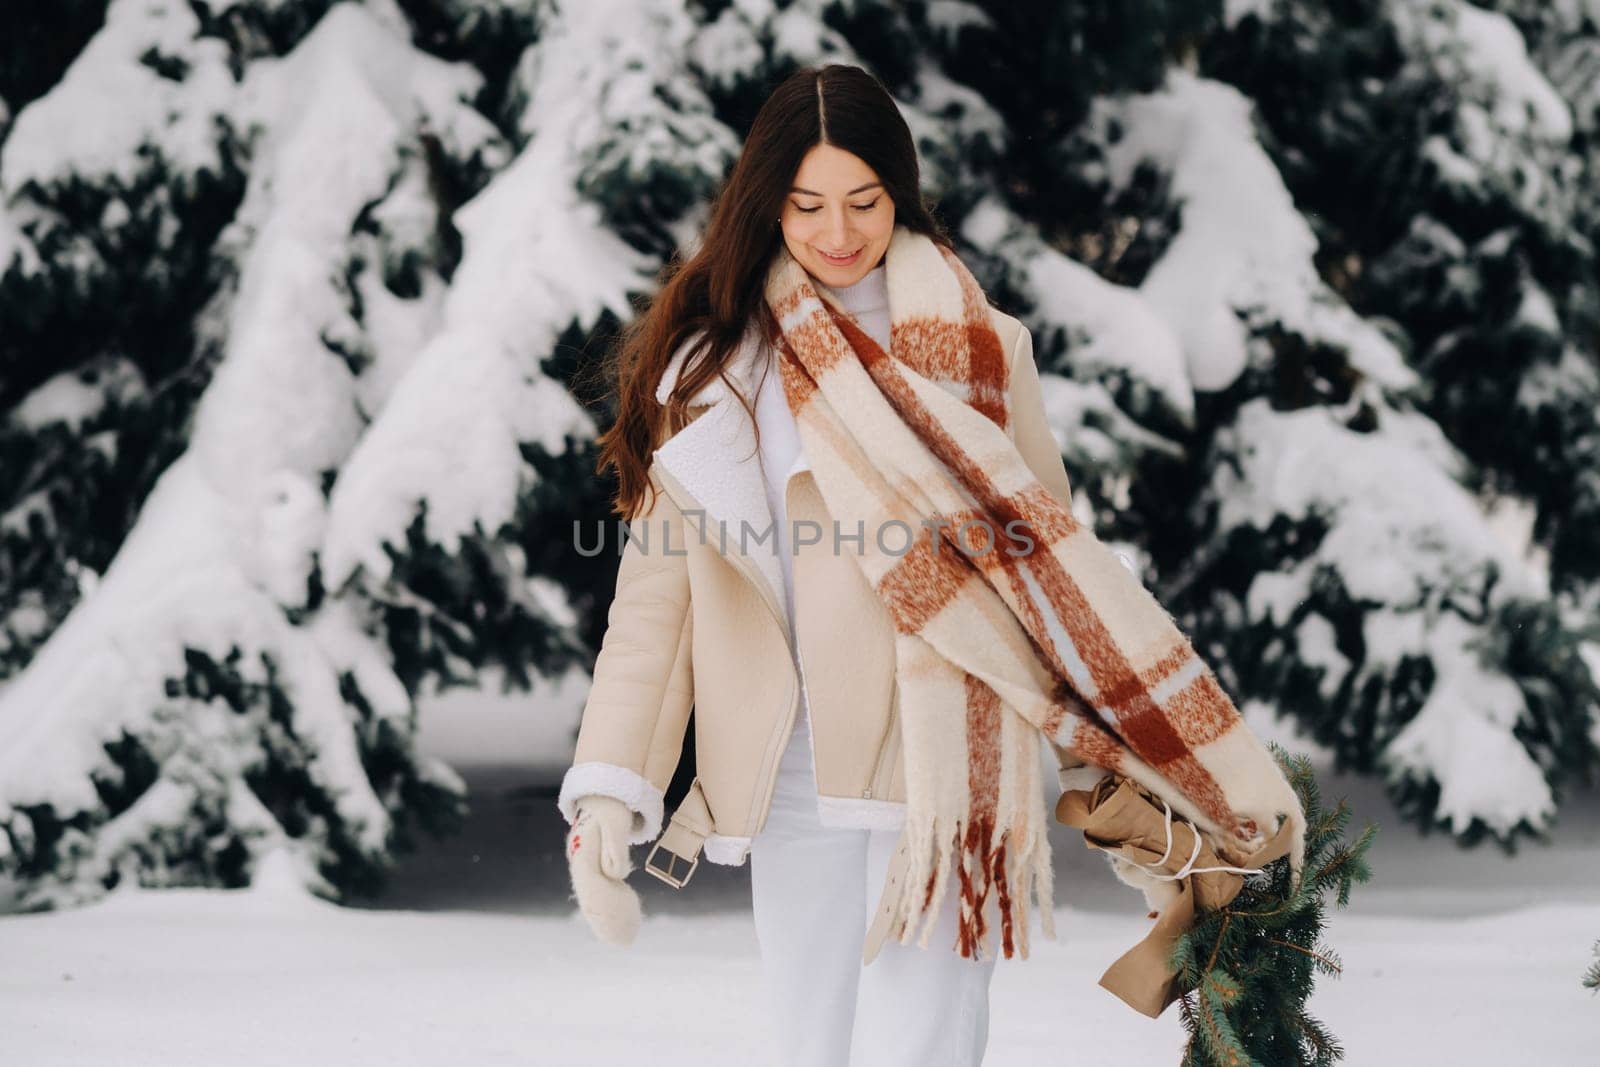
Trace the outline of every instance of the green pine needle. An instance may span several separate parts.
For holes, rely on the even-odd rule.
[[[1338,977],[1344,964],[1323,939],[1326,899],[1330,894],[1339,908],[1347,906],[1352,886],[1372,878],[1366,855],[1377,831],[1370,823],[1352,842],[1343,838],[1352,813],[1344,800],[1324,811],[1311,760],[1268,744],[1301,801],[1307,821],[1304,879],[1298,891],[1290,894],[1287,857],[1267,865],[1259,875],[1248,876],[1239,894],[1224,908],[1198,914],[1192,928],[1180,937],[1168,958],[1184,993],[1179,1001],[1181,1020],[1189,1037],[1182,1058],[1183,1067],[1330,1067],[1343,1059],[1344,1050],[1322,1023],[1304,1010],[1318,976]]]

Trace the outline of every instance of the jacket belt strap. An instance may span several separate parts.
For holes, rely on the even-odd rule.
[[[903,828],[895,852],[889,861],[884,885],[876,915],[866,934],[863,949],[863,965],[869,964],[877,955],[886,937],[893,936],[898,940],[906,926],[903,921],[896,924],[891,922],[895,899],[899,896],[900,882],[905,879],[909,870],[909,847],[906,832]]]
[[[692,782],[689,791],[673,813],[665,830],[654,844],[645,861],[645,870],[676,889],[686,884],[698,866],[700,853],[705,840],[712,832],[713,823],[698,776]]]

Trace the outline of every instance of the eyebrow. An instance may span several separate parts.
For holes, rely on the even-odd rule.
[[[868,189],[882,186],[882,182],[875,181],[864,184],[848,191],[843,195],[851,196]],[[821,196],[825,194],[795,186],[791,188],[791,192],[800,193],[815,196]]]

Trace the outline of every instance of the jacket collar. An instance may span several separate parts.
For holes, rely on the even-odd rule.
[[[758,328],[753,324],[744,332],[726,368],[727,375],[752,404],[765,350]],[[658,403],[665,404],[683,371],[689,353],[701,335],[697,332],[682,343],[672,356],[663,372],[655,394]],[[708,405],[732,398],[721,376],[715,376],[689,397],[689,406]]]
[[[770,353],[758,329],[753,325],[747,329],[725,368],[727,377],[733,380],[738,390],[754,408],[762,368],[768,365]],[[690,349],[698,338],[697,333],[681,344],[664,369],[655,394],[657,402],[664,405],[682,373]],[[738,404],[720,375],[712,378],[689,397],[687,407],[706,406],[724,402]],[[812,469],[807,454],[800,448],[785,478]]]
[[[774,540],[773,521],[753,425],[739,401],[719,375],[696,391],[688,402],[705,410],[653,451],[654,461],[668,470],[693,499],[685,504],[706,510],[704,539],[720,551],[724,542],[728,553],[747,557],[768,585],[772,598],[783,613],[787,608],[781,565]],[[725,371],[745,399],[754,407],[756,384],[769,353],[755,323],[745,331]],[[664,403],[681,374],[688,352],[697,338],[692,337],[677,349],[663,372],[656,393],[658,402]]]

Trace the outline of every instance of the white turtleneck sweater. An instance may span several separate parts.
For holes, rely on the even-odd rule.
[[[775,350],[768,348],[769,361],[762,372],[754,404],[760,435],[761,464],[765,480],[767,497],[777,531],[777,548],[785,587],[790,633],[794,633],[795,597],[792,571],[793,560],[785,494],[788,478],[798,470],[807,469],[795,423],[784,395],[775,360]],[[890,325],[885,265],[880,264],[852,285],[833,289],[812,278],[819,291],[825,290],[880,346],[888,348]],[[800,710],[784,763],[796,772],[802,764],[810,771],[809,710],[803,687]]]

